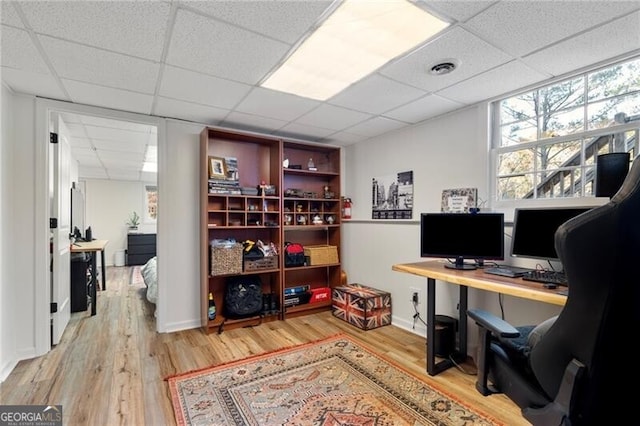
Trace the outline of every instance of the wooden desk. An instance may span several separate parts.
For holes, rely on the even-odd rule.
[[[467,303],[469,287],[492,292],[505,294],[530,300],[534,300],[556,305],[563,306],[566,302],[567,297],[558,293],[561,289],[552,290],[544,289],[541,283],[525,281],[520,278],[512,278],[488,274],[481,269],[471,270],[457,270],[445,268],[442,261],[425,261],[419,262],[393,265],[391,270],[416,275],[427,278],[427,371],[429,375],[435,375],[454,365],[452,359],[444,359],[436,363],[434,350],[435,334],[435,279],[460,286],[459,303],[459,347],[454,356],[457,362],[465,360],[467,356]]]
[[[101,252],[102,276],[102,290],[106,290],[106,270],[104,252],[105,248],[108,243],[108,240],[94,240],[87,242],[77,242],[71,245],[70,251],[73,253],[87,252],[92,253],[92,258],[91,262],[92,268],[92,284],[93,282],[91,293],[91,316],[96,315],[97,289],[97,258],[96,256],[97,252]]]

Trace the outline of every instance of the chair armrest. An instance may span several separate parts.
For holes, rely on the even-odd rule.
[[[510,338],[520,336],[519,331],[505,321],[486,311],[478,309],[472,309],[467,311],[467,315],[474,320],[479,327],[479,340],[478,355],[476,362],[478,370],[476,384],[476,388],[482,395],[486,396],[496,392],[496,390],[489,386],[488,380],[489,372],[489,356],[492,334],[498,336]]]
[[[473,319],[478,325],[488,330],[493,334],[500,337],[511,338],[518,337],[520,334],[518,330],[510,324],[494,315],[486,311],[478,309],[472,309],[467,312],[467,315]]]

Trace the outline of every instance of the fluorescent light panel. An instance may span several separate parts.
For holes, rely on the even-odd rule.
[[[142,169],[143,172],[153,172],[157,173],[157,146],[148,145],[145,153],[145,157]]]
[[[268,79],[263,82],[263,87],[318,100],[326,100],[380,67],[392,59],[408,51],[446,28],[449,24],[435,17],[424,10],[405,0],[346,0]]]

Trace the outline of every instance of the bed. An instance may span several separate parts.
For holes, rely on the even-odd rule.
[[[145,263],[141,268],[141,273],[145,284],[147,288],[146,295],[147,300],[152,304],[156,304],[157,300],[157,258],[158,257],[154,256]]]

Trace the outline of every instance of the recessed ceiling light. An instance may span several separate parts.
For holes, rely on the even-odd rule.
[[[458,61],[454,59],[448,59],[439,62],[429,68],[429,73],[433,75],[443,75],[448,74],[452,72],[456,69],[458,65]]]
[[[279,68],[262,83],[263,87],[318,100],[326,100],[400,55],[409,51],[441,31],[449,25],[411,2],[403,0],[379,1],[345,0],[287,59]]]

